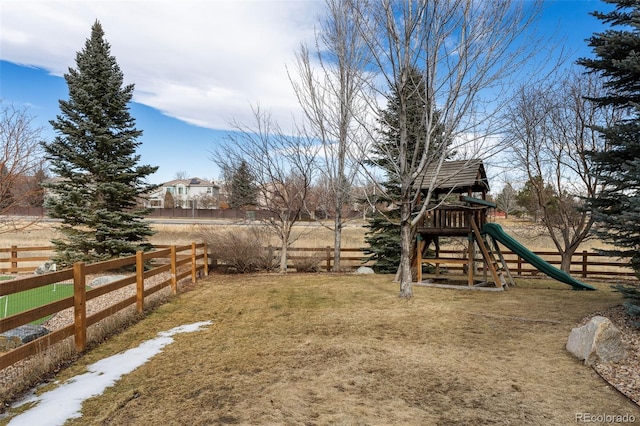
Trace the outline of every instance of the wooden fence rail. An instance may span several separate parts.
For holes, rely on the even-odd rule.
[[[571,265],[571,274],[582,279],[596,278],[601,279],[611,279],[623,277],[635,277],[635,274],[626,262],[621,261],[607,257],[595,252],[582,251],[574,254]],[[296,247],[288,249],[289,259],[303,258],[309,256],[318,256],[322,258],[321,262],[326,271],[330,271],[333,263],[333,247],[328,246],[324,248],[304,248]],[[510,251],[502,251],[510,271],[515,276],[539,275],[539,271],[518,255]],[[354,269],[363,265],[371,266],[375,262],[365,261],[367,257],[364,253],[365,248],[341,248],[341,265],[346,268]],[[561,257],[557,252],[547,251],[537,251],[533,253],[544,259],[549,263],[557,267],[561,264]],[[449,250],[440,250],[441,254],[453,257],[460,255],[461,251]],[[452,271],[463,271],[464,265],[447,267]]]
[[[145,299],[162,289],[170,286],[173,294],[177,293],[177,284],[181,279],[191,276],[191,281],[196,282],[199,272],[203,271],[204,275],[208,274],[208,253],[206,243],[188,245],[172,246],[149,252],[138,252],[136,255],[92,264],[77,262],[70,269],[0,282],[0,297],[65,281],[73,281],[74,295],[69,297],[0,319],[0,334],[73,307],[73,323],[51,332],[16,348],[0,354],[0,370],[5,368],[29,356],[34,355],[70,336],[74,336],[75,349],[80,352],[87,348],[87,328],[92,325],[134,304],[138,313],[143,313]],[[109,306],[91,315],[87,315],[86,302],[136,283],[136,291],[134,295]],[[135,272],[108,284],[87,290],[86,276],[118,270],[123,268],[135,268]],[[152,277],[168,271],[168,278],[151,286],[146,286],[145,281]],[[11,254],[8,263],[16,264],[24,259],[16,255],[23,250],[12,248],[8,250]],[[42,247],[30,247],[27,251],[36,251]],[[19,272],[21,268],[14,266],[11,271]],[[26,259],[33,260],[33,256]]]
[[[582,279],[597,278],[603,279],[636,276],[630,267],[624,262],[604,256],[594,252],[583,251],[575,253],[572,261],[571,274]],[[53,247],[19,247],[13,246],[9,248],[0,248],[0,273],[33,272],[38,265],[50,258]],[[288,249],[289,255],[289,266],[295,267],[295,260],[310,257],[317,257],[321,267],[328,271],[332,269],[333,259],[333,247],[327,246],[314,248],[306,247],[293,247]],[[371,266],[374,262],[368,261],[362,247],[355,248],[341,248],[341,265],[346,269],[355,269],[363,264]],[[513,275],[520,276],[535,275],[540,272],[515,253],[508,251],[502,251],[509,268]],[[533,252],[553,265],[559,266],[561,262],[560,256],[557,252],[547,251],[537,251]],[[440,252],[454,257],[460,255],[460,251],[446,250]],[[462,270],[463,266],[452,266],[447,269],[454,271]],[[169,246],[157,246],[157,248],[165,248]],[[276,254],[278,249],[274,248]]]

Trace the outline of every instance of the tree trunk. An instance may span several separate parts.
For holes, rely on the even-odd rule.
[[[282,274],[287,272],[287,260],[288,252],[287,254],[288,244],[288,238],[283,238],[281,242],[280,255],[280,263],[279,270]]]
[[[401,243],[400,272],[400,292],[399,297],[410,299],[413,295],[412,286],[411,259],[412,234],[410,221],[404,219],[401,224]]]
[[[341,268],[340,261],[341,243],[342,223],[341,210],[337,210],[335,215],[334,242],[334,253],[333,272],[340,272]]]
[[[577,247],[576,248],[572,248],[568,249],[563,252],[561,252],[561,266],[560,268],[564,271],[570,274],[570,270],[572,258],[575,252]]]
[[[280,231],[280,273],[285,274],[287,271],[287,258],[288,254],[287,251],[289,247],[289,238],[291,235],[291,226],[294,226],[288,222],[283,220],[282,227]]]

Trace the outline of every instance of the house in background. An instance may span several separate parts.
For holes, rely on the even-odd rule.
[[[214,182],[195,177],[193,178],[172,180],[161,185],[159,189],[151,194],[145,202],[145,207],[156,208],[185,208],[208,209],[215,209],[219,207],[219,195],[220,188]]]

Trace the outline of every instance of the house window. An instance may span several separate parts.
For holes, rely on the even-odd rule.
[[[175,193],[175,188],[173,187],[167,187],[166,190],[166,192],[173,194]]]
[[[184,195],[185,193],[185,188],[183,186],[179,186],[178,188],[177,186],[177,194],[180,195]]]

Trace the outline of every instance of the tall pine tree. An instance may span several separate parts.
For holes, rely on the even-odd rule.
[[[135,121],[129,113],[128,103],[132,100],[134,85],[123,85],[123,75],[114,57],[110,55],[110,46],[105,39],[101,24],[97,20],[92,27],[91,36],[76,56],[76,69],[69,68],[69,72],[64,76],[68,86],[69,100],[59,100],[60,114],[50,122],[57,134],[53,142],[42,144],[52,171],[59,179],[45,185],[53,195],[46,200],[49,217],[62,219],[61,230],[63,237],[52,241],[56,248],[55,261],[64,267],[78,261],[92,262],[134,254],[137,250],[150,248],[145,239],[153,233],[149,225],[141,220],[149,211],[138,207],[140,199],[158,186],[146,184],[146,178],[158,168],[139,164],[140,157],[136,152],[142,131],[135,128]]]
[[[595,222],[594,233],[599,237],[614,244],[619,249],[606,251],[608,255],[630,259],[630,264],[640,277],[640,55],[640,2],[633,0],[602,0],[607,3],[616,5],[614,10],[608,13],[593,12],[593,15],[612,28],[600,33],[595,33],[588,41],[597,57],[580,59],[578,63],[605,79],[606,95],[593,99],[600,106],[611,105],[625,113],[625,118],[606,128],[598,128],[610,148],[606,151],[589,153],[596,167],[594,171],[605,185],[598,198],[588,200]]]
[[[248,206],[257,206],[257,195],[258,191],[256,186],[248,164],[245,160],[242,160],[236,169],[232,173],[230,185],[230,191],[229,204],[232,209],[239,209]]]
[[[375,270],[382,273],[392,273],[397,271],[401,256],[400,212],[395,208],[400,197],[400,183],[389,177],[386,181],[379,183],[384,189],[385,197],[374,201],[388,205],[392,209],[383,213],[379,212],[369,219],[369,223],[365,226],[370,229],[365,236],[365,241],[369,246],[363,252],[369,255],[368,260],[375,260]],[[393,177],[393,168],[397,166],[400,153],[398,148],[399,132],[398,119],[399,103],[400,95],[393,89],[388,98],[387,108],[380,112],[380,139],[373,147],[374,156],[378,157],[375,162],[377,166],[382,166]],[[424,113],[427,107],[424,94],[426,93],[421,71],[415,68],[409,70],[409,74],[407,87],[409,103],[407,107],[407,131],[409,140],[407,152],[413,153],[417,144],[425,144],[426,134],[426,127]],[[436,138],[436,143],[428,148],[433,152],[439,151],[443,152],[447,145],[441,138]],[[438,122],[437,116],[433,122]],[[437,127],[434,133],[438,133]]]

